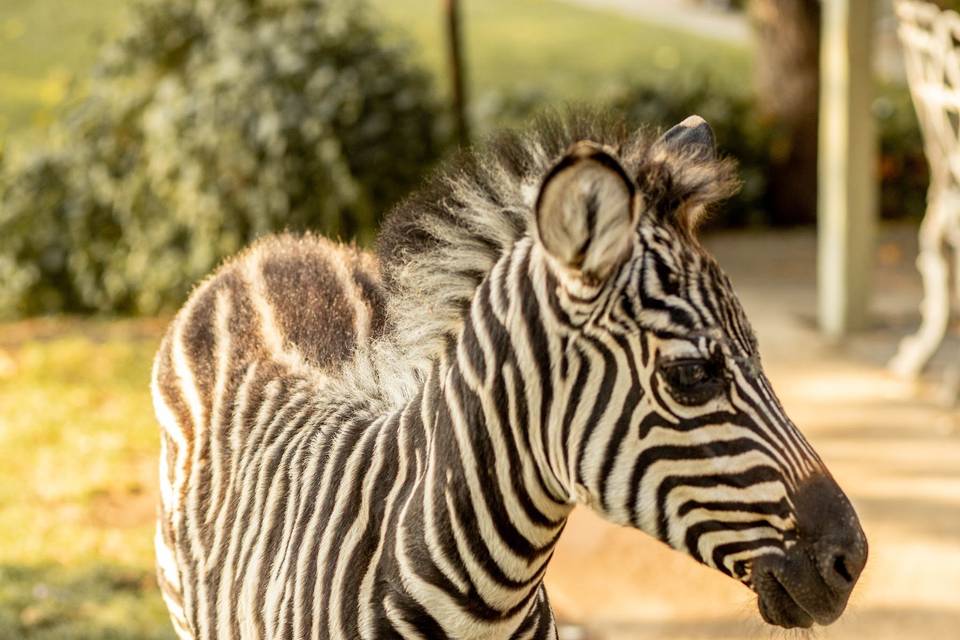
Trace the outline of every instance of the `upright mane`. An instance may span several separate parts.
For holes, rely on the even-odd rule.
[[[406,198],[386,216],[377,244],[381,277],[388,293],[388,319],[391,330],[412,366],[429,361],[457,337],[475,290],[500,257],[519,240],[534,233],[533,208],[542,179],[561,155],[577,141],[588,140],[611,149],[630,176],[645,174],[649,193],[656,194],[648,206],[670,217],[670,222],[691,232],[705,205],[728,196],[739,186],[732,161],[681,155],[653,146],[650,132],[610,113],[581,108],[541,115],[529,127],[504,131],[476,147],[461,152],[439,167],[421,188]],[[697,210],[676,211],[674,203],[684,198],[697,204]],[[692,190],[701,198],[688,198]]]

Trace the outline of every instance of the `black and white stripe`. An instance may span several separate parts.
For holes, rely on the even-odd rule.
[[[554,638],[557,631],[541,580],[568,515],[577,503],[587,504],[614,522],[636,527],[749,585],[753,560],[786,552],[798,535],[793,496],[805,479],[825,472],[817,456],[785,415],[760,368],[755,339],[727,280],[693,237],[694,217],[730,190],[731,167],[704,154],[695,136],[674,132],[655,142],[619,127],[601,127],[583,115],[543,122],[535,132],[502,139],[439,176],[388,220],[380,248],[380,274],[372,257],[316,238],[279,237],[260,243],[199,286],[170,328],[155,362],[153,392],[163,437],[158,545],[159,581],[181,638]]]

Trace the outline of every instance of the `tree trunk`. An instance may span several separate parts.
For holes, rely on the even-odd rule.
[[[467,114],[465,80],[460,9],[458,0],[444,0],[444,5],[446,20],[448,52],[448,64],[451,80],[451,93],[453,112],[459,145],[465,148],[469,143],[470,135]]]
[[[759,47],[755,67],[755,80],[761,119],[774,133],[766,204],[769,210],[769,219],[772,224],[781,226],[811,223],[816,220],[819,80],[820,0],[749,0],[749,14],[757,34]]]

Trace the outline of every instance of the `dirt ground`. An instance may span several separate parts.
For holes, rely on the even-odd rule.
[[[913,330],[919,321],[920,280],[913,266],[915,243],[912,228],[886,229],[881,235],[875,281],[874,325],[842,346],[826,344],[815,332],[815,238],[812,232],[717,235],[706,242],[730,275],[759,336],[765,367],[789,414],[805,433],[855,504],[870,542],[870,559],[845,614],[832,626],[815,630],[814,637],[826,639],[931,639],[960,640],[960,409],[947,406],[938,395],[944,370],[960,361],[960,340],[953,338],[941,351],[923,383],[901,382],[882,368],[903,335]],[[744,587],[635,531],[612,527],[582,508],[570,521],[548,575],[549,594],[562,619],[582,624],[571,636],[593,640],[660,639],[726,639],[795,637],[762,624],[752,594]]]

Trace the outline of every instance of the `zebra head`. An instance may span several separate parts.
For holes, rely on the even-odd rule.
[[[730,195],[737,182],[732,164],[716,158],[712,130],[702,119],[692,116],[644,149],[614,148],[587,141],[575,144],[544,176],[535,204],[536,228],[535,252],[542,256],[551,303],[565,341],[555,375],[556,384],[567,401],[560,424],[565,483],[608,520],[640,529],[747,585],[757,593],[759,610],[767,622],[789,628],[831,623],[841,614],[867,558],[867,544],[854,509],[805,438],[787,416],[763,372],[755,337],[726,275],[695,239],[695,221],[710,203]]]

